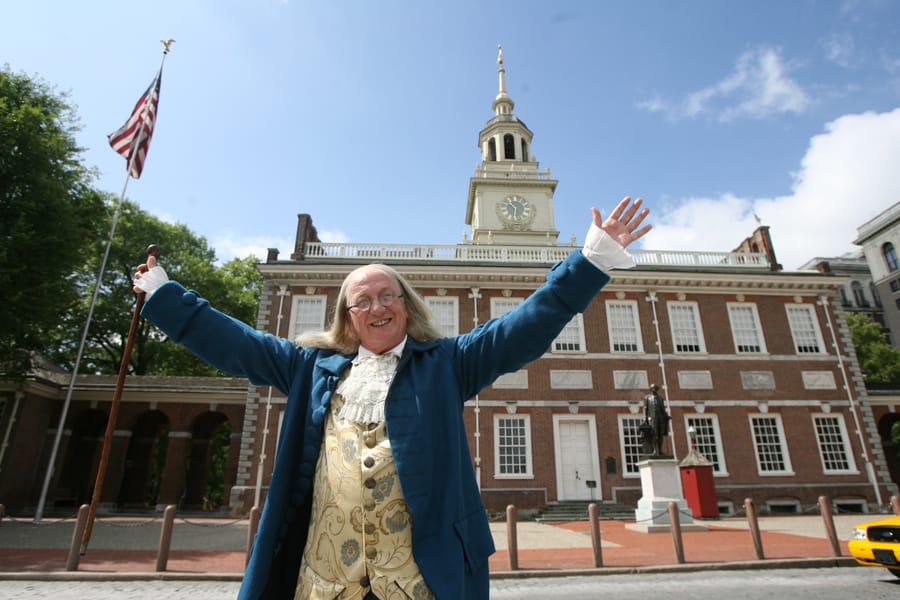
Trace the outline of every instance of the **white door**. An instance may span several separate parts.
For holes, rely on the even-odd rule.
[[[557,423],[557,439],[558,455],[557,466],[558,496],[560,500],[600,500],[601,496],[594,457],[594,448],[591,424],[587,419],[560,419]],[[590,481],[594,487],[590,487]]]

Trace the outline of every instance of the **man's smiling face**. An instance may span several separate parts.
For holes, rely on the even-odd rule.
[[[380,354],[398,345],[406,337],[408,314],[399,284],[388,274],[374,267],[364,267],[351,274],[347,288],[347,302],[351,307],[366,299],[371,303],[368,310],[349,308],[350,323],[362,346],[376,354]],[[382,305],[380,298],[387,294],[395,297],[394,301],[387,306]]]

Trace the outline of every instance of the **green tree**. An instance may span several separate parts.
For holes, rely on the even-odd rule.
[[[100,234],[97,228],[104,209],[102,198],[91,186],[94,174],[82,163],[83,149],[76,144],[75,134],[80,128],[76,116],[65,95],[57,93],[41,81],[12,72],[7,64],[0,71],[0,291],[0,374],[7,378],[20,379],[30,369],[32,353],[42,351],[46,334],[56,326],[60,315],[70,312],[78,294],[77,281],[71,275],[83,264],[91,249],[89,242]]]
[[[874,321],[867,315],[860,313],[852,313],[847,315],[847,320],[859,363],[866,383],[900,382],[900,349],[893,346],[887,341],[880,325]]]
[[[81,373],[113,374],[118,372],[133,313],[135,296],[132,290],[132,279],[136,266],[146,260],[146,248],[152,242],[161,248],[160,262],[170,277],[198,290],[218,309],[250,324],[255,323],[262,278],[255,266],[255,258],[235,259],[217,267],[215,252],[203,237],[194,233],[184,225],[164,222],[126,200],[122,205],[121,214],[111,248],[80,368]],[[128,373],[140,375],[222,375],[177,344],[171,342],[150,324],[142,320],[136,333]],[[96,278],[108,238],[104,236],[94,242],[94,255],[89,263],[77,273],[76,279],[81,287],[80,310],[72,312],[61,321],[54,338],[48,342],[48,353],[56,363],[71,369]],[[108,196],[107,226],[110,222],[115,200]]]

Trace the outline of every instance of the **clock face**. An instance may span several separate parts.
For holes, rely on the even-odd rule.
[[[503,223],[514,229],[520,229],[531,223],[535,216],[535,208],[525,198],[515,195],[507,197],[497,204],[497,213]]]

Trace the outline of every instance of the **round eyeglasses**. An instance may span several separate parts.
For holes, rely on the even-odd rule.
[[[386,308],[393,304],[396,300],[404,298],[402,294],[384,293],[377,296],[377,301],[381,306]],[[367,297],[365,297],[358,300],[356,304],[348,306],[348,310],[355,310],[359,312],[367,312],[372,308],[373,300]]]

